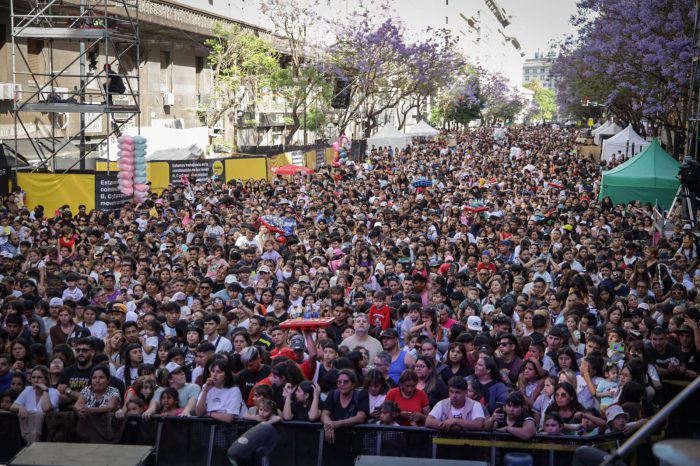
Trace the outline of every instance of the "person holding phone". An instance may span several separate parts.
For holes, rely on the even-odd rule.
[[[537,431],[536,425],[534,419],[526,408],[525,399],[522,393],[518,392],[513,392],[507,397],[505,405],[497,404],[497,408],[486,423],[488,428],[497,431],[511,434],[521,440],[529,440],[533,438]]]

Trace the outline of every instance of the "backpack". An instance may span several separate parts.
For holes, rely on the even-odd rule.
[[[112,74],[114,75],[110,75],[110,85],[109,89],[111,93],[119,94],[123,94],[126,89],[124,82],[121,76],[116,74]]]

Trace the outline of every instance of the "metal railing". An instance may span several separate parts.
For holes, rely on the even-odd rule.
[[[429,428],[386,426],[374,424],[363,424],[344,431],[348,443],[332,445],[325,442],[323,429],[320,423],[290,421],[277,424],[281,438],[271,457],[271,465],[300,466],[321,466],[340,449],[351,456],[370,455],[490,460],[494,465],[502,451],[523,450],[536,454],[537,464],[555,464],[555,455],[572,455],[577,447],[585,445],[611,450],[618,446],[621,436],[537,436],[529,442],[521,441],[508,434],[496,432],[471,432],[445,434]],[[228,464],[225,452],[234,439],[256,424],[243,421],[227,424],[208,418],[186,417],[188,418],[153,416],[148,422],[137,416],[129,416],[120,443],[154,446],[154,465],[207,465]],[[0,444],[0,462],[8,461],[23,448],[18,420],[15,414],[0,413],[0,434],[4,440]],[[72,441],[64,436],[59,437],[45,429],[42,439],[46,441]],[[70,416],[72,413],[59,413],[54,416]],[[563,458],[557,456],[557,463]]]
[[[634,433],[621,447],[617,449],[601,463],[601,466],[608,466],[614,464],[618,461],[630,457],[638,449],[641,444],[645,442],[665,425],[671,415],[684,405],[700,388],[700,376],[683,388],[683,390],[674,397],[654,416],[641,428]],[[663,382],[668,384],[668,381]]]

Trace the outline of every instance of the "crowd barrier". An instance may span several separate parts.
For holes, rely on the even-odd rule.
[[[555,466],[570,463],[572,454],[578,446],[589,445],[609,451],[619,445],[622,437],[605,435],[587,437],[569,436],[548,437],[540,435],[525,443],[508,434],[495,432],[476,432],[445,434],[428,428],[383,426],[372,424],[364,424],[345,431],[338,431],[340,441],[333,445],[324,442],[324,432],[321,423],[291,421],[278,423],[280,439],[270,458],[271,466],[325,466],[341,455],[346,460],[361,455],[398,456],[421,458],[460,459],[488,461],[493,465],[498,465],[505,454],[512,451],[523,451],[533,455],[536,464]],[[199,466],[228,464],[225,454],[228,447],[237,437],[256,424],[243,421],[231,424],[226,424],[207,418],[153,417],[146,421],[137,416],[129,416],[120,443],[155,446],[154,464],[158,466],[188,465]],[[24,447],[17,416],[10,413],[0,413],[0,464],[8,461]],[[71,413],[50,413],[45,420],[42,441],[76,442],[75,437],[65,433],[47,432],[46,426],[51,416],[70,416]]]
[[[16,182],[26,193],[25,203],[29,209],[33,209],[38,205],[43,205],[46,212],[52,213],[61,206],[68,205],[74,213],[82,203],[88,211],[95,209],[105,211],[119,209],[132,199],[120,193],[118,186],[118,168],[116,162],[97,161],[95,172],[52,173],[24,172],[17,173]],[[152,161],[147,163],[147,177],[153,192],[159,193],[171,184],[179,184],[183,175],[206,178],[216,175],[227,182],[234,180],[264,180],[271,181],[277,177],[272,168],[295,164],[314,169],[331,163],[334,153],[332,148],[319,147],[313,150],[285,152],[270,156],[235,156],[217,159]]]

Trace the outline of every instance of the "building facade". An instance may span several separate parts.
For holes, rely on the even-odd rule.
[[[527,58],[523,65],[523,83],[527,83],[531,81],[538,80],[542,83],[544,88],[555,91],[554,80],[552,73],[552,68],[556,58],[556,55],[552,50],[546,54],[538,49],[535,53],[533,58]]]

